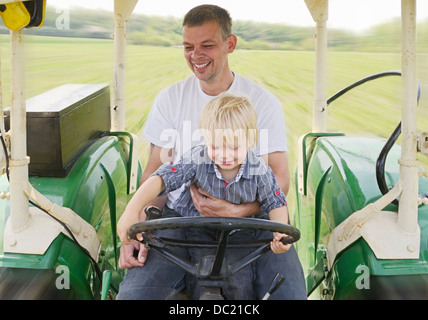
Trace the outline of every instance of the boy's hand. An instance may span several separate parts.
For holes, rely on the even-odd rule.
[[[128,227],[123,224],[125,223],[121,223],[121,220],[119,220],[117,227],[117,233],[119,237],[121,242],[125,245],[131,244],[130,243],[128,236]]]
[[[130,240],[128,236],[128,231],[130,227],[134,224],[138,222],[137,220],[133,221],[129,221],[131,220],[124,215],[126,214],[122,215],[118,222],[117,227],[117,233],[121,241],[124,245],[126,245],[130,244]]]
[[[279,254],[283,253],[289,250],[291,246],[291,244],[290,244],[285,245],[280,241],[282,237],[288,237],[287,235],[282,233],[274,232],[273,235],[274,235],[274,239],[272,241],[270,245],[272,252]]]

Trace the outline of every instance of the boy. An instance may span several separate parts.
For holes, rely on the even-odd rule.
[[[250,202],[257,200],[261,203],[261,212],[268,212],[270,220],[288,224],[288,215],[285,196],[277,185],[274,174],[261,158],[256,157],[252,149],[256,146],[258,138],[256,110],[248,99],[230,94],[221,94],[209,102],[201,114],[200,128],[205,144],[194,147],[182,157],[178,163],[174,164],[165,163],[148,179],[142,184],[126,208],[118,223],[118,234],[123,244],[129,244],[127,233],[130,226],[140,221],[139,215],[147,205],[161,193],[176,190],[186,183],[186,187],[174,204],[176,212],[184,216],[196,216],[200,215],[194,206],[191,197],[189,188],[190,184],[195,183],[210,194],[237,204]],[[274,233],[274,238],[271,244],[272,251],[278,254],[287,251],[291,245],[284,245],[280,241],[284,234]]]

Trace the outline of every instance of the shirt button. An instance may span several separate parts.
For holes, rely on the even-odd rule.
[[[176,167],[172,167],[171,169],[174,173],[175,172],[177,171]]]
[[[275,193],[277,194],[275,195],[280,195],[280,191],[278,190],[277,189]]]

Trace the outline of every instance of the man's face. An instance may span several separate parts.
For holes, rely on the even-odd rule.
[[[227,40],[223,40],[218,23],[214,21],[198,26],[189,27],[187,26],[183,27],[183,35],[184,55],[189,66],[199,80],[207,82],[212,82],[220,80],[222,76],[229,72],[228,61],[228,54],[234,51],[236,44],[235,38],[232,34]]]

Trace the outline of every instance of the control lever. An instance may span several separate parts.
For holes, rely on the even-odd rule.
[[[267,300],[282,284],[285,280],[285,277],[283,276],[279,273],[277,273],[272,282],[266,294],[265,295],[262,299],[263,300]]]
[[[284,236],[280,239],[280,243],[281,241],[284,245],[293,244],[291,243],[295,242],[293,237],[288,235]]]
[[[145,213],[147,217],[146,221],[147,220],[152,220],[160,218],[162,214],[161,210],[158,207],[154,206],[149,206],[145,208]]]

